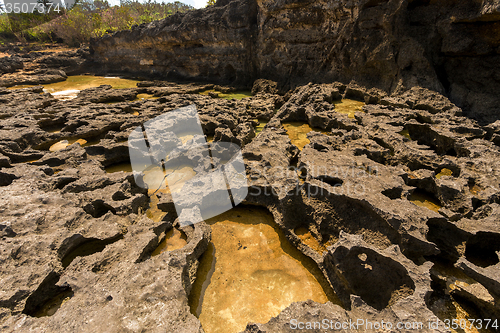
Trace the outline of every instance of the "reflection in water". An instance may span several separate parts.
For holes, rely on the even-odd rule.
[[[412,202],[418,206],[427,208],[436,212],[438,212],[441,207],[442,207],[439,201],[432,195],[424,191],[420,190],[416,189],[418,190],[414,190],[412,194],[410,195],[408,199]]]
[[[6,89],[11,90],[22,89],[27,88],[31,88],[35,86],[38,86],[36,85],[17,85],[9,87]]]
[[[187,243],[187,238],[183,231],[173,228],[168,231],[165,238],[159,245],[152,253],[152,256],[156,256],[163,252],[167,251],[171,251],[183,248]]]
[[[196,132],[185,132],[187,133],[178,134],[178,137],[181,141],[183,145],[187,143],[187,142],[195,137],[195,136],[199,134]]]
[[[362,108],[365,104],[364,102],[348,99],[343,99],[340,101],[336,101],[333,103],[335,106],[335,111],[340,113],[347,114],[349,118],[354,118],[355,114],[355,112],[363,112]]]
[[[64,81],[53,83],[43,85],[44,91],[52,94],[56,99],[66,100],[76,98],[79,92],[84,89],[98,87],[101,85],[111,85],[113,89],[135,88],[139,81],[135,80],[124,79],[116,77],[108,77],[85,75],[77,75],[75,76],[70,76]],[[18,86],[10,87],[14,89],[33,87],[37,85],[24,85],[22,86]]]
[[[46,132],[51,133],[60,133],[61,129],[65,126],[61,126],[57,127],[53,127],[44,129]]]
[[[65,101],[65,100],[69,100],[73,99],[77,97],[80,90],[74,89],[70,89],[68,90],[57,91],[55,92],[51,92],[51,94],[54,98]]]
[[[183,165],[174,168],[166,168],[166,174],[169,174],[168,181],[167,185],[171,193],[179,192],[187,181],[193,178],[196,174],[196,173],[191,166]]]
[[[311,299],[322,304],[330,300],[337,303],[336,297],[314,262],[291,245],[274,222],[272,216],[267,210],[255,207],[238,207],[206,221],[212,227],[212,240],[215,250],[213,255],[208,251],[203,255],[190,298],[191,311],[199,317],[206,333],[223,332],[238,332],[243,331],[248,322],[256,322],[265,323],[272,317],[277,315],[293,302]]]

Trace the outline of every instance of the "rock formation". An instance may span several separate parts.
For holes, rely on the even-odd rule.
[[[211,239],[211,227],[204,222],[189,226],[180,225],[171,194],[153,194],[140,186],[131,172],[105,172],[130,160],[127,139],[131,131],[147,121],[175,109],[194,104],[198,109],[204,134],[217,142],[241,144],[249,192],[243,204],[267,207],[288,241],[315,263],[339,298],[339,303],[295,302],[267,323],[248,323],[245,332],[290,332],[294,322],[313,322],[326,318],[337,324],[352,321],[422,323],[424,332],[449,332],[444,321],[456,318],[500,318],[500,232],[497,224],[500,212],[500,125],[497,112],[498,72],[498,1],[275,1],[218,1],[216,6],[171,17],[94,41],[90,51],[15,55],[0,60],[0,306],[1,332],[124,332],[204,332],[201,323],[190,311],[188,301],[199,263]],[[124,71],[149,76],[134,88],[116,90],[106,85],[80,91],[75,99],[59,100],[39,86],[12,90],[5,87],[17,84],[52,82],[85,71]],[[152,255],[171,229],[180,229],[187,237],[185,247]],[[224,81],[237,86],[253,84],[251,97],[239,100],[218,98],[219,92],[234,92],[234,86],[214,86]],[[311,128],[300,146],[285,129],[293,121]],[[366,102],[362,109],[349,115],[341,112],[341,98]],[[212,81],[207,83],[155,81],[156,76]],[[192,156],[207,167],[209,159],[193,152]],[[154,205],[161,218],[153,220],[150,207]],[[156,99],[137,99],[143,93]],[[62,150],[49,149],[59,142]]]
[[[104,168],[128,161],[127,136],[142,123],[175,108],[196,104],[205,135],[214,136],[214,141],[230,141],[241,144],[250,187],[245,203],[267,207],[289,241],[317,264],[342,302],[342,306],[307,302],[293,304],[268,323],[248,324],[246,332],[289,332],[291,319],[310,320],[323,316],[339,321],[354,319],[423,322],[440,322],[440,326],[429,331],[446,332],[442,320],[450,318],[448,302],[457,302],[478,319],[497,316],[500,292],[498,246],[500,235],[497,227],[499,170],[498,131],[496,124],[483,127],[461,115],[461,110],[444,97],[430,90],[415,88],[393,97],[374,95],[372,90],[336,83],[303,85],[282,96],[276,94],[276,83],[260,80],[254,85],[254,97],[231,101],[197,93],[214,85],[141,82],[137,88],[114,90],[106,86],[84,90],[74,99],[63,102],[42,91],[42,87],[0,91],[2,99],[0,129],[0,208],[1,262],[0,324],[3,332],[36,330],[61,331],[102,331],[105,324],[110,330],[202,332],[199,321],[190,313],[187,301],[200,258],[210,239],[210,228],[204,222],[189,226],[179,226],[171,195],[158,194],[158,208],[167,213],[158,224],[145,214],[152,199],[136,184],[132,173],[106,173]],[[181,249],[150,256],[172,226],[180,227],[187,236],[187,244]],[[309,143],[300,151],[293,143],[282,126],[291,121],[306,123],[321,132],[308,132]],[[352,118],[337,111],[337,101],[347,95],[371,102]],[[413,194],[423,192],[443,206],[438,211],[414,205],[411,201]],[[44,304],[59,298],[64,303],[53,315],[38,317]],[[85,139],[89,145],[74,144],[55,152],[47,148],[63,139]],[[256,118],[270,120],[259,135],[255,135]],[[368,287],[365,280],[378,281],[383,293]],[[157,99],[134,100],[140,92],[155,95]],[[310,235],[311,243],[300,238],[300,227]]]
[[[161,21],[134,27],[131,31],[122,31],[94,41],[90,44],[94,60],[109,71],[117,70],[137,74],[157,75],[169,78],[183,78],[250,86],[255,79],[263,78],[274,80],[284,87],[292,87],[310,82],[355,82],[367,88],[375,88],[390,94],[416,87],[423,87],[446,95],[470,116],[483,122],[494,122],[499,115],[498,108],[500,45],[500,2],[493,1],[363,0],[353,1],[219,0],[215,6],[172,16]]]

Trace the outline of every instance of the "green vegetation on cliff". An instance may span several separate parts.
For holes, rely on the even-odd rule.
[[[0,43],[18,41],[22,42],[31,41],[48,42],[61,41],[69,45],[74,46],[87,42],[93,37],[100,37],[107,33],[111,33],[120,30],[129,29],[134,25],[151,22],[162,19],[177,12],[183,12],[193,9],[193,7],[179,2],[169,3],[159,3],[149,0],[142,2],[127,0],[122,0],[119,6],[111,6],[107,0],[80,0],[69,10],[65,10],[62,6],[59,13],[54,11],[49,14],[42,14],[37,12],[25,14],[0,14]]]

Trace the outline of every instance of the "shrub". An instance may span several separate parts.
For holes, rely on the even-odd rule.
[[[157,3],[151,0],[141,3],[137,1],[123,0],[119,6],[110,6],[107,0],[78,0],[71,9],[62,11],[51,15],[34,13],[35,14],[0,14],[0,41],[16,39],[21,42],[30,41],[53,41],[59,39],[71,46],[76,46],[88,42],[90,38],[97,37],[120,30],[130,29],[133,25],[147,23],[164,18],[177,12],[184,12],[194,8],[179,2],[171,3]]]

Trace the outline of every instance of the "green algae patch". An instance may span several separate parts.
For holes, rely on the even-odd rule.
[[[199,94],[209,96],[213,96],[217,95],[216,99],[217,98],[221,98],[229,100],[233,99],[240,100],[244,98],[252,97],[251,91],[237,91],[229,93],[223,93],[219,91],[215,90],[211,89],[213,90],[206,90],[199,93]]]
[[[265,323],[294,302],[312,300],[321,303],[329,301],[339,304],[338,300],[315,263],[290,244],[278,226],[274,223],[273,216],[265,209],[257,207],[238,207],[206,221],[212,228],[212,245],[203,255],[197,274],[197,278],[190,296],[191,312],[199,318],[206,333],[220,333],[239,332],[244,330],[248,322],[256,322]]]
[[[78,75],[74,76],[68,76],[66,80],[49,84],[27,85],[21,85],[10,87],[10,89],[18,89],[38,86],[42,85],[45,92],[51,93],[55,97],[61,99],[71,99],[76,97],[81,90],[85,89],[98,87],[102,85],[110,85],[114,89],[136,88],[139,81],[135,80],[125,79],[117,77],[108,77],[85,75]]]
[[[137,95],[135,101],[144,100],[155,100],[161,98],[156,96],[155,96],[151,94],[143,93]]]
[[[255,134],[257,135],[262,132],[262,131],[267,124],[269,122],[265,120],[262,120],[258,119],[259,124],[255,127]]]
[[[230,100],[231,99],[235,99],[240,100],[244,98],[252,97],[252,95],[250,91],[241,91],[232,93],[225,94],[221,94],[220,97],[226,99]]]
[[[59,82],[48,84],[43,85],[45,90],[50,93],[54,92],[58,92],[68,90],[80,90],[97,87],[101,85],[111,85],[115,89],[136,88],[139,81],[135,80],[124,79],[115,77],[107,77],[84,75],[78,75],[76,76],[68,76],[67,80]]]

